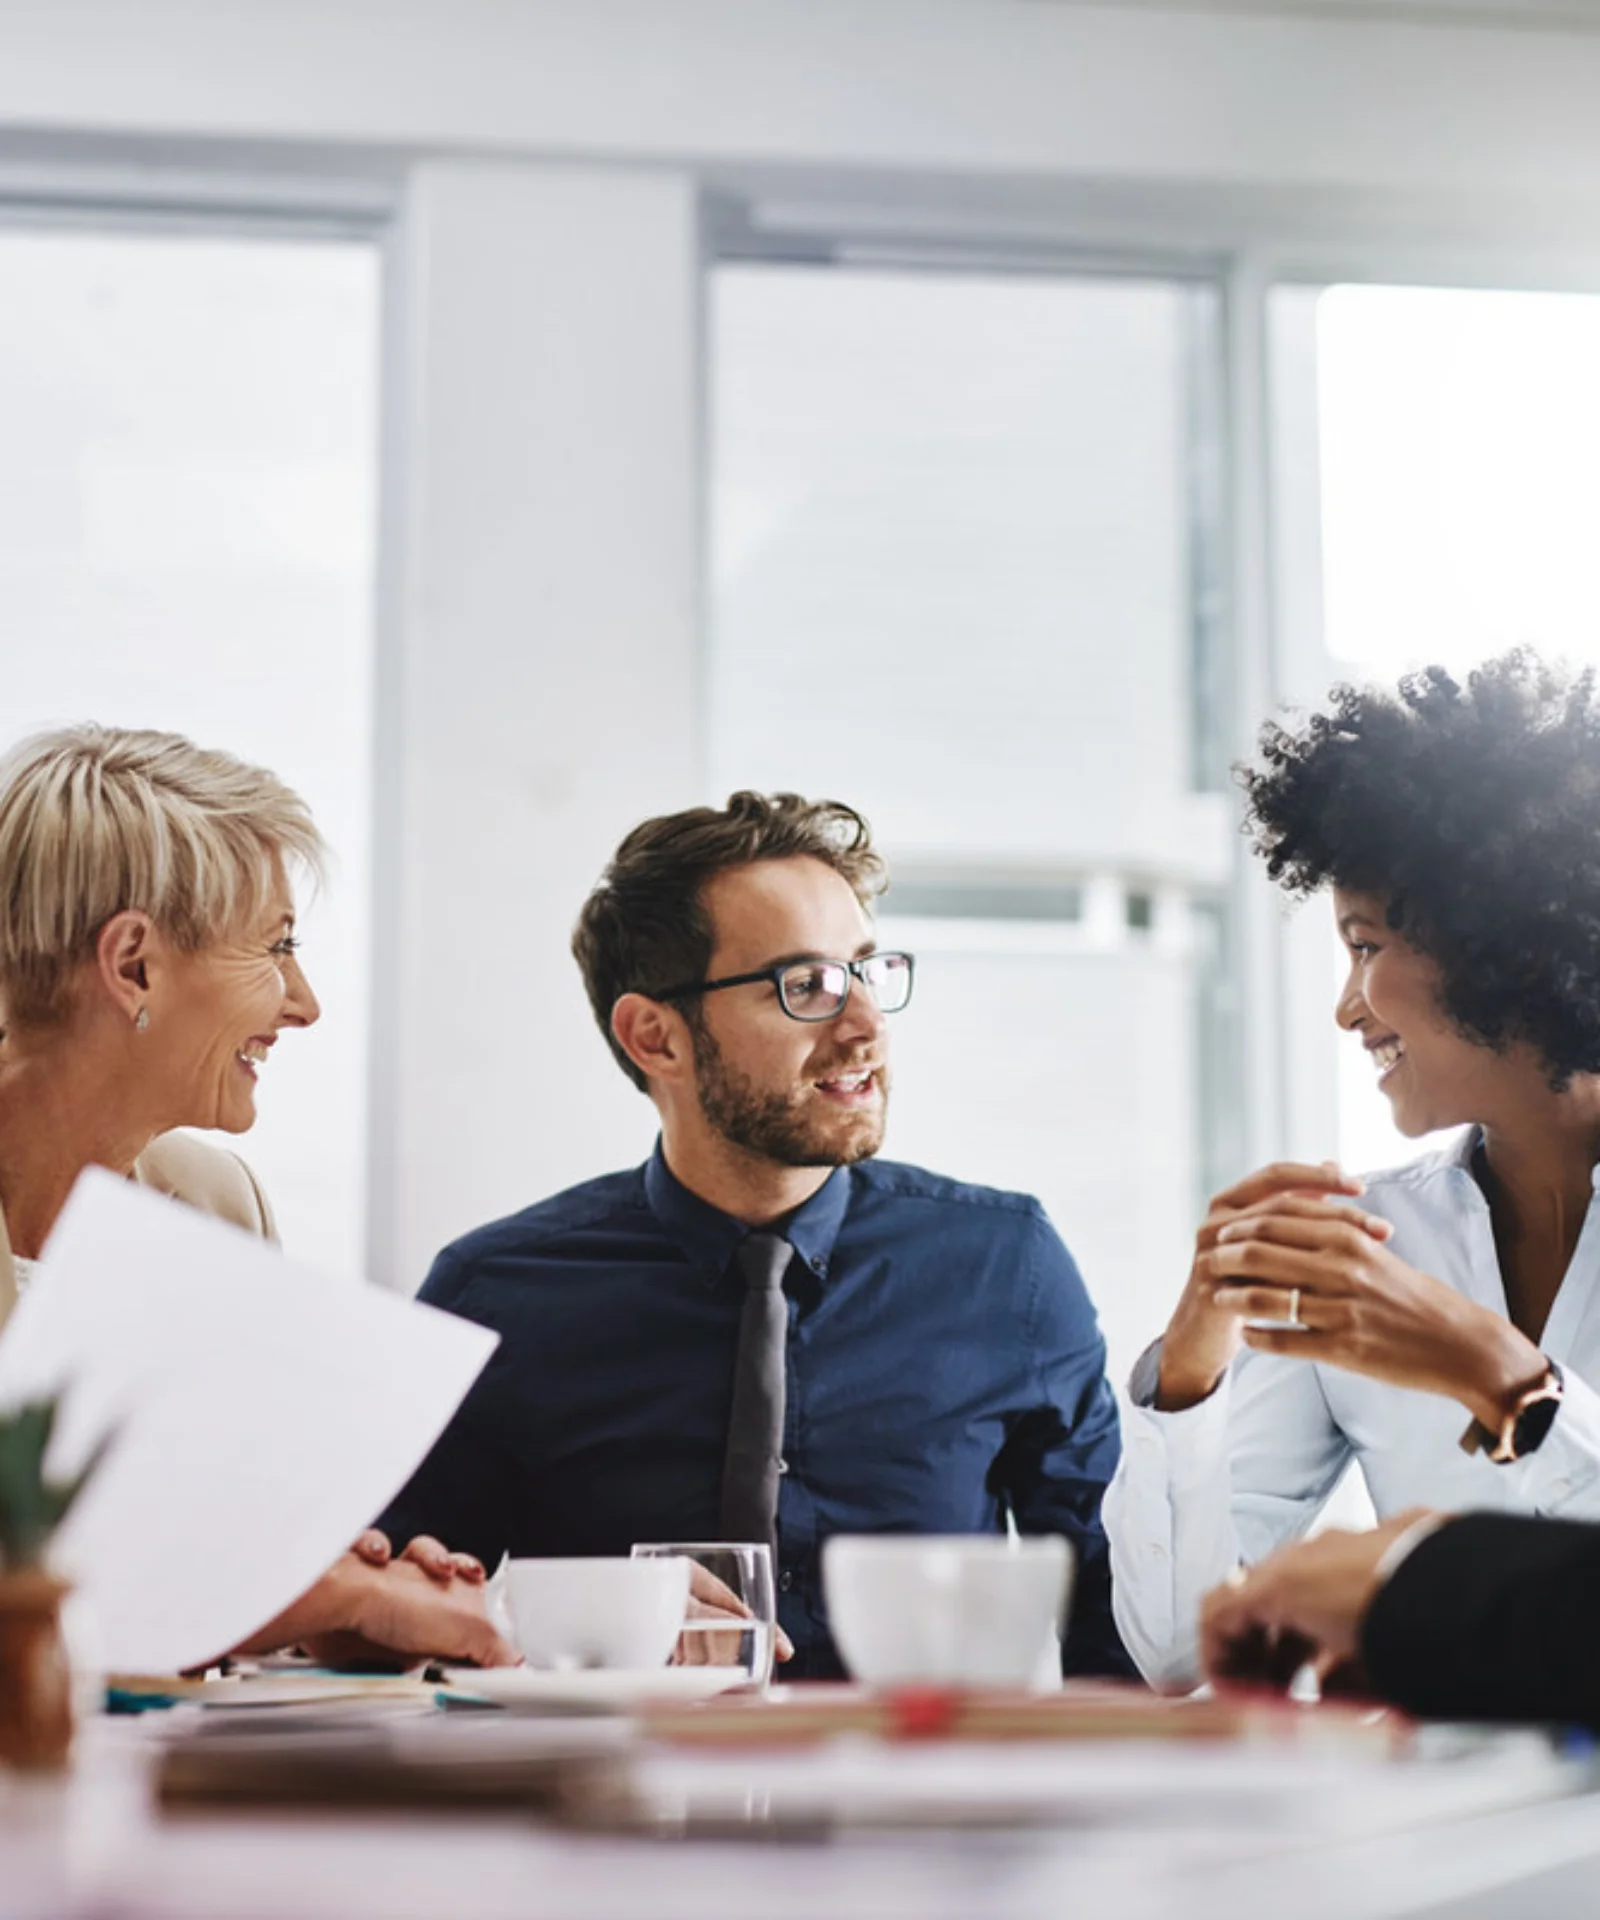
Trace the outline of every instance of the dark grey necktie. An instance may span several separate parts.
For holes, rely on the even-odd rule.
[[[764,1541],[776,1547],[776,1508],[785,1408],[785,1369],[788,1316],[782,1281],[794,1251],[789,1242],[774,1233],[750,1233],[736,1251],[735,1264],[747,1285],[740,1323],[722,1490],[721,1519],[723,1537],[730,1541]]]

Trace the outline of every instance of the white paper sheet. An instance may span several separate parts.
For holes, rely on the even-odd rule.
[[[108,1671],[166,1672],[211,1660],[249,1635],[310,1587],[400,1488],[424,1456],[498,1342],[492,1332],[369,1286],[341,1285],[293,1263],[267,1242],[96,1168],[79,1179],[0,1342],[0,1407],[70,1387],[52,1463],[70,1469],[113,1424],[117,1442],[61,1531],[54,1561],[92,1604],[99,1660]]]

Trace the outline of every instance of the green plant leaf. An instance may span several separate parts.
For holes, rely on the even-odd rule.
[[[103,1461],[115,1438],[114,1432],[103,1437],[80,1472],[65,1481],[47,1479],[45,1463],[55,1428],[61,1397],[28,1402],[0,1416],[0,1567],[15,1569],[41,1564],[52,1536]]]

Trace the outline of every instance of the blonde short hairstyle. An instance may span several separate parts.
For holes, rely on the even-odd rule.
[[[304,801],[273,774],[173,734],[82,725],[29,737],[0,759],[0,1000],[5,1024],[45,1025],[65,1015],[71,977],[92,954],[100,930],[118,911],[141,909],[182,949],[195,952],[222,937],[266,905],[275,860],[320,876],[326,850]]]

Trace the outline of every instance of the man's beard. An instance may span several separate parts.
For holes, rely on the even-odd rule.
[[[846,1110],[832,1117],[804,1111],[803,1097],[762,1091],[729,1064],[709,1030],[701,1023],[694,1035],[697,1091],[706,1120],[724,1139],[746,1151],[783,1166],[828,1167],[853,1164],[876,1155],[882,1145],[889,1081],[886,1067],[877,1068],[876,1077],[881,1097],[877,1110]]]

